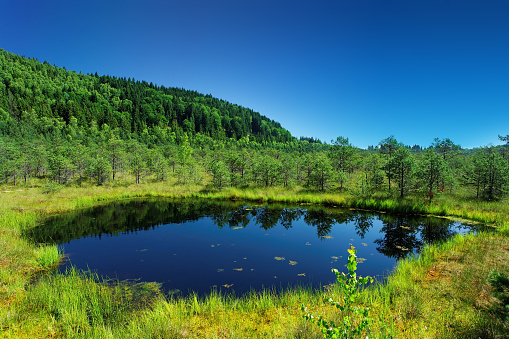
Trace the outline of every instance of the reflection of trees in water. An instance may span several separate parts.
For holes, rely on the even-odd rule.
[[[247,227],[251,221],[265,230],[273,228],[279,224],[287,229],[291,228],[294,222],[301,219],[309,225],[316,227],[317,236],[322,238],[330,234],[333,227],[347,227],[343,225],[352,222],[357,233],[362,239],[373,226],[373,220],[377,214],[363,212],[313,208],[306,209],[285,207],[280,205],[255,208],[247,208],[242,202],[218,202],[207,200],[159,200],[119,202],[49,218],[43,226],[29,230],[26,235],[36,241],[62,243],[87,236],[116,235],[123,232],[135,232],[152,228],[165,224],[180,224],[208,217],[220,228],[227,227]],[[383,237],[375,241],[379,252],[390,257],[402,258],[415,251],[419,251],[422,244],[445,240],[455,233],[451,228],[454,223],[448,219],[434,218],[420,218],[408,216],[398,216],[381,214],[377,216],[383,223]]]
[[[373,227],[373,220],[374,216],[371,214],[366,213],[364,214],[354,214],[352,217],[352,221],[354,224],[356,229],[356,233],[363,239],[368,230]]]
[[[287,229],[288,229],[292,227],[292,223],[297,220],[301,218],[306,213],[304,210],[300,209],[288,209],[286,208],[281,211],[280,224]]]
[[[136,200],[118,202],[107,205],[72,212],[47,218],[42,226],[28,230],[25,235],[37,242],[62,243],[88,236],[116,235],[126,232],[134,232],[151,229],[164,224],[180,224],[192,221],[196,221],[205,216],[211,215],[219,219],[224,216],[229,216],[229,211],[237,209],[240,204],[229,204],[213,203],[209,201],[181,200],[174,201],[162,199],[154,200]]]
[[[255,209],[253,214],[256,219],[256,224],[259,224],[261,228],[267,230],[272,228],[276,226],[281,216],[283,209],[273,209],[266,207],[262,207],[264,208]]]
[[[333,225],[336,224],[336,220],[335,215],[329,212],[322,210],[308,210],[304,217],[304,221],[308,224],[317,228],[317,233],[319,237],[323,237],[329,234],[331,230]]]
[[[228,209],[223,209],[222,211],[211,214],[209,216],[214,223],[220,228],[223,228],[224,226],[235,227],[246,227],[249,223],[251,219],[249,211],[242,207],[232,211]]]
[[[441,218],[421,218],[405,216],[397,216],[384,214],[379,217],[383,224],[382,230],[384,234],[383,238],[375,240],[379,252],[389,257],[395,257],[400,259],[415,251],[419,252],[424,243],[433,243],[443,241],[449,238],[456,233],[452,228],[454,222],[450,220]]]
[[[422,220],[420,227],[421,229],[421,237],[424,243],[434,243],[446,240],[452,236],[456,233],[452,228],[454,222],[450,220],[441,218],[426,218]]]
[[[417,225],[413,224],[411,219],[399,216],[384,215],[380,217],[383,223],[382,232],[385,234],[383,238],[374,241],[378,245],[377,250],[386,256],[400,259],[405,257],[415,249],[422,247],[422,242],[417,239]]]

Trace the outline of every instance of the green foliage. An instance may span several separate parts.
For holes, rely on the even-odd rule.
[[[349,254],[347,266],[348,274],[340,272],[336,269],[331,270],[335,273],[340,291],[339,297],[342,301],[336,301],[332,298],[327,299],[327,303],[339,310],[339,315],[341,319],[338,323],[332,320],[327,321],[321,316],[316,317],[309,313],[308,309],[303,304],[301,308],[305,313],[304,318],[312,323],[315,323],[322,331],[324,338],[354,338],[359,336],[364,330],[369,328],[370,321],[369,314],[369,308],[355,305],[360,295],[359,291],[359,287],[373,281],[373,278],[369,276],[365,277],[357,277],[356,271],[357,267],[357,252],[353,246],[348,250]]]
[[[59,184],[54,181],[49,180],[48,179],[42,187],[42,192],[45,194],[52,194],[57,192],[61,190],[62,189],[62,185]]]
[[[48,135],[61,132],[72,139],[81,138],[89,133],[94,124],[100,127],[107,124],[112,131],[116,130],[120,139],[127,140],[133,138],[150,146],[173,142],[186,132],[192,139],[199,134],[217,140],[221,140],[249,138],[251,142],[285,143],[298,141],[278,123],[247,108],[192,91],[179,88],[168,88],[130,79],[107,76],[85,75],[53,66],[48,63],[41,63],[34,59],[29,59],[0,50],[0,134],[25,133],[27,129]],[[33,109],[36,117],[44,118],[45,122],[30,119],[30,113]],[[117,169],[112,165],[113,176]]]
[[[425,192],[431,202],[434,196],[440,191],[444,191],[443,183],[450,172],[450,170],[442,156],[441,156],[432,149],[428,149],[424,151],[423,156],[418,164],[418,168],[416,173],[417,177],[420,181]]]
[[[362,190],[361,194],[364,195],[365,194],[369,196],[375,192],[381,190],[384,184],[384,178],[382,168],[382,162],[379,154],[367,154],[364,160],[364,164],[365,178],[362,185],[366,186],[366,191]]]
[[[488,277],[488,281],[490,285],[494,290],[494,294],[499,301],[498,303],[498,307],[495,308],[495,312],[502,318],[507,321],[509,320],[509,276],[503,273],[493,270]]]
[[[459,154],[460,146],[455,144],[453,141],[448,138],[443,139],[435,138],[433,143],[432,144],[432,148],[434,148],[438,154],[442,156],[443,160],[447,162],[448,161],[455,156]]]
[[[42,245],[37,248],[36,253],[36,260],[39,265],[43,267],[48,267],[57,264],[60,260],[60,254],[57,246],[55,245]]]
[[[255,161],[253,165],[253,174],[256,181],[266,186],[272,186],[278,181],[279,177],[279,171],[282,164],[275,158],[268,154],[261,154]]]
[[[324,153],[316,154],[312,160],[312,170],[308,178],[309,184],[319,190],[323,191],[329,188],[333,182],[336,177],[330,160],[328,156]],[[343,182],[345,177],[345,173],[340,171],[337,177],[339,177],[341,182]]]
[[[214,185],[218,188],[221,188],[228,185],[229,177],[229,173],[228,169],[226,165],[222,160],[218,160],[214,159],[210,163],[208,168],[213,177],[212,176],[212,181]]]
[[[400,197],[403,198],[406,192],[411,185],[412,181],[414,177],[414,160],[412,155],[408,149],[404,147],[397,147],[393,152],[393,156],[389,160],[383,168],[386,172],[389,179],[392,179],[396,181],[399,187],[400,191]]]
[[[471,156],[471,161],[464,166],[462,177],[464,184],[475,187],[477,197],[481,197],[487,200],[492,200],[497,199],[507,193],[509,182],[509,166],[507,162],[503,157],[498,150],[493,147],[483,147]]]
[[[335,169],[338,173],[338,179],[340,183],[340,187],[343,188],[344,183],[347,178],[346,173],[351,172],[354,166],[354,158],[356,154],[357,150],[349,141],[348,139],[340,136],[336,138],[338,139],[332,141],[332,147],[331,156],[333,160]]]
[[[91,178],[95,179],[98,185],[103,185],[108,179],[112,171],[110,163],[102,156],[100,155],[90,159],[88,170],[88,174]]]

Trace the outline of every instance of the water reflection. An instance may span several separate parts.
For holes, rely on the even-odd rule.
[[[72,263],[80,268],[98,270],[100,274],[162,282],[166,290],[179,290],[184,293],[188,288],[201,293],[209,292],[211,287],[235,289],[236,293],[274,284],[282,287],[297,283],[326,284],[335,278],[329,273],[331,267],[342,269],[345,252],[351,242],[359,249],[359,256],[367,260],[358,267],[361,275],[385,275],[393,266],[396,260],[418,252],[424,244],[445,240],[458,232],[466,232],[474,228],[442,218],[429,218],[373,213],[339,209],[282,205],[274,204],[257,206],[241,202],[216,202],[208,200],[152,200],[124,201],[47,218],[44,224],[28,231],[26,236],[38,242],[62,244],[65,252],[70,254]]]
[[[139,231],[153,229],[164,224],[183,224],[209,217],[218,228],[245,228],[251,222],[267,231],[279,225],[288,230],[292,228],[293,223],[302,218],[305,223],[316,228],[316,233],[319,238],[325,238],[330,234],[333,227],[352,223],[357,234],[362,240],[373,226],[374,220],[379,219],[383,225],[381,229],[383,236],[375,241],[379,252],[389,257],[404,258],[410,253],[419,251],[423,244],[446,240],[458,232],[452,228],[455,222],[445,218],[432,218],[374,213],[348,210],[324,208],[291,206],[282,207],[278,205],[250,207],[240,202],[213,202],[205,200],[135,200],[110,204],[89,209],[80,210],[48,218],[41,227],[32,228],[25,235],[36,242],[61,244],[85,237],[92,236],[116,235],[127,232],[135,233]],[[473,225],[463,225],[464,230],[473,230]]]

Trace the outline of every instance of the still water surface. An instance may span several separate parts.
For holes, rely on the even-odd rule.
[[[447,239],[456,233],[474,231],[473,227],[441,218],[410,217],[330,208],[320,208],[308,206],[260,205],[237,202],[220,203],[200,200],[138,200],[112,204],[52,217],[28,235],[36,241],[58,243],[68,259],[59,268],[62,272],[72,265],[80,269],[95,271],[100,275],[121,280],[129,279],[160,282],[165,292],[186,295],[193,290],[202,296],[215,288],[223,292],[245,293],[251,289],[272,288],[278,289],[297,284],[319,286],[331,283],[334,279],[331,268],[344,271],[350,245],[356,246],[359,259],[358,274],[375,276],[379,281],[390,272],[397,260],[419,251],[423,244]]]

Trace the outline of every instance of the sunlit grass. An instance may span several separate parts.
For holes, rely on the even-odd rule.
[[[53,245],[40,245],[35,251],[36,262],[42,267],[45,268],[58,264],[61,258],[59,251],[57,246]]]
[[[175,198],[199,197],[209,199],[235,199],[261,202],[322,205],[328,208],[342,207],[404,214],[408,213],[443,216],[477,221],[497,226],[497,233],[457,236],[443,244],[424,247],[419,257],[402,260],[384,283],[373,285],[362,293],[362,302],[371,308],[372,322],[370,336],[423,337],[435,338],[444,337],[495,337],[508,333],[507,324],[491,315],[489,308],[495,301],[487,283],[487,276],[492,269],[508,273],[509,233],[509,201],[486,202],[475,200],[465,191],[439,196],[431,204],[419,195],[399,200],[381,192],[370,198],[358,198],[346,192],[313,192],[299,186],[288,190],[281,187],[259,187],[212,189],[205,185],[177,185],[171,180],[162,183],[150,182],[140,185],[130,185],[126,182],[110,183],[104,186],[63,187],[46,194],[43,185],[34,180],[31,187],[8,187],[0,191],[0,306],[0,327],[3,336],[9,337],[164,338],[317,338],[320,334],[302,319],[301,304],[330,319],[338,316],[323,303],[323,294],[336,293],[334,285],[324,292],[303,287],[296,287],[280,292],[265,290],[240,297],[215,291],[203,299],[193,295],[185,298],[160,296],[156,287],[148,285],[147,291],[110,283],[104,284],[99,276],[72,270],[66,275],[51,273],[51,268],[62,257],[56,246],[37,245],[22,237],[24,230],[34,227],[47,215],[94,206],[116,200],[148,197]]]

